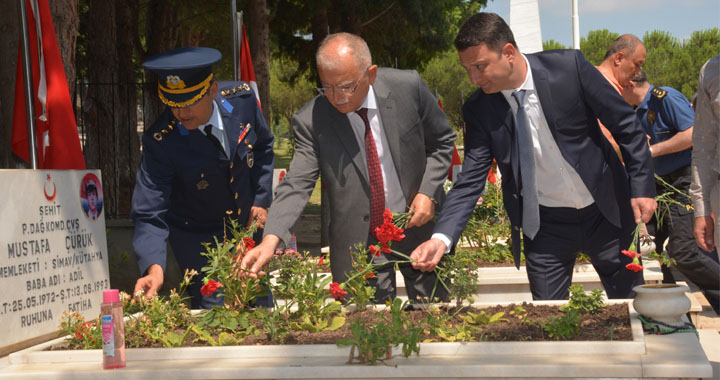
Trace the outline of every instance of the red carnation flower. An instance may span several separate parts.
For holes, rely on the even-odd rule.
[[[221,287],[222,287],[222,284],[214,280],[209,280],[206,284],[201,287],[201,293],[203,296],[207,296],[211,295],[216,292],[215,291]]]
[[[636,252],[629,250],[622,250],[621,253],[633,259],[635,258],[636,254]]]
[[[255,242],[252,238],[248,237],[244,237],[242,240],[246,250],[249,250],[255,247]]]
[[[381,251],[377,246],[373,245],[372,244],[369,248],[370,253],[376,256],[380,256],[381,255]]]
[[[626,267],[629,270],[636,272],[642,271],[644,269],[643,266],[637,263],[632,262],[632,263],[627,264]]]
[[[366,278],[364,279],[369,279],[374,278],[376,277],[374,272],[370,271],[372,272],[367,273],[364,277]]]
[[[325,255],[321,256],[318,262],[318,266],[322,266],[323,264],[323,263],[325,256],[323,256]]]
[[[336,282],[334,282],[330,284],[330,292],[332,297],[339,300],[344,300],[346,295],[349,293],[343,290],[342,291],[341,285]]]

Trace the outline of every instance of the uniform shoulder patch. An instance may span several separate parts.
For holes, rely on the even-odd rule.
[[[651,94],[658,99],[661,99],[666,96],[667,92],[667,91],[662,89],[658,87],[654,87],[651,91]]]
[[[177,124],[177,119],[172,119],[165,125],[153,125],[152,129],[149,132],[154,140],[160,142],[164,140],[168,135],[173,133],[174,131],[178,129]]]
[[[232,82],[230,86],[223,87],[220,91],[220,95],[226,98],[230,98],[242,95],[246,95],[250,93],[251,89],[247,82]]]

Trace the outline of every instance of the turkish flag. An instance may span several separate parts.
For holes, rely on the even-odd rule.
[[[244,24],[242,24],[242,36],[240,50],[241,54],[240,61],[240,80],[248,82],[255,93],[258,105],[262,109],[255,75],[251,55]]]
[[[38,9],[32,9],[32,1],[26,0],[27,6],[30,58],[32,69],[36,134],[39,169],[86,169],[63,65],[58,46],[48,0],[37,0]],[[27,125],[22,53],[20,48],[16,75],[12,143],[12,151],[26,162],[30,162]]]

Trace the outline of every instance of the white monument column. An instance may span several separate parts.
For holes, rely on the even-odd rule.
[[[517,44],[521,52],[526,53],[531,53],[538,52],[543,50],[540,22],[538,0],[510,0],[510,26],[513,32]]]

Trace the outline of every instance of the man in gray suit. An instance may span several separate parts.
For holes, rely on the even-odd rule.
[[[352,269],[351,247],[358,243],[377,244],[373,231],[382,221],[382,210],[388,208],[394,212],[414,211],[402,242],[393,244],[393,249],[408,254],[421,242],[430,237],[434,224],[431,220],[445,195],[442,186],[449,168],[455,135],[440,107],[416,71],[379,68],[371,63],[370,51],[363,38],[347,33],[331,34],[321,43],[316,54],[318,74],[322,85],[319,95],[302,107],[292,119],[296,145],[289,171],[277,189],[277,194],[268,216],[262,243],[247,253],[240,266],[250,269],[251,276],[262,274],[261,269],[270,260],[279,242],[289,242],[291,228],[299,218],[320,174],[327,188],[330,214],[329,228],[331,268],[334,281],[342,283]],[[405,264],[400,266],[410,299],[430,297],[436,280],[435,272],[425,273]],[[376,288],[376,302],[395,297],[395,274],[393,265],[385,265],[378,270],[377,277],[371,280]],[[395,254],[372,258],[378,263],[399,259]],[[444,300],[448,294],[438,285],[434,296]]]

